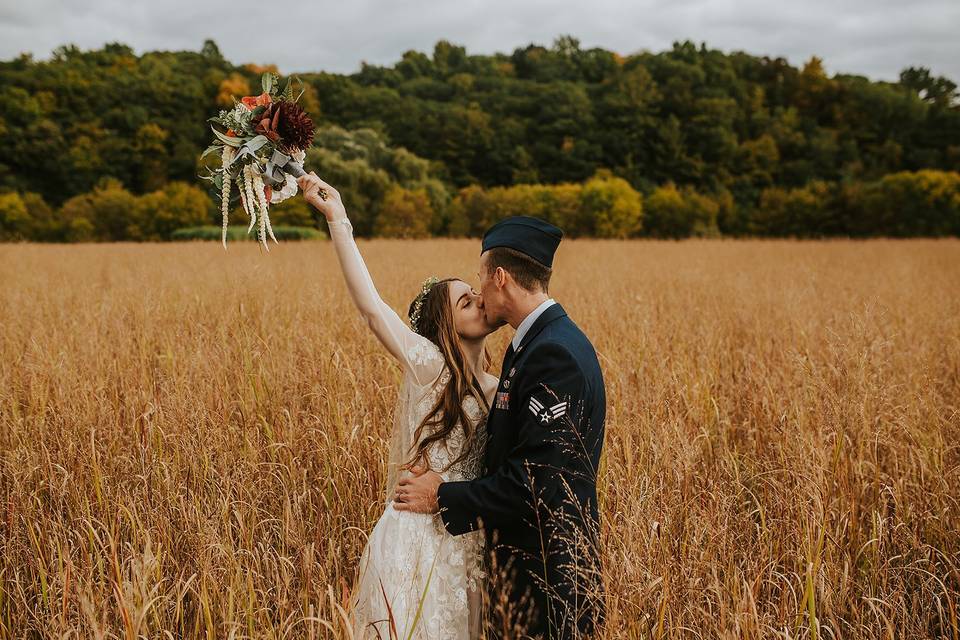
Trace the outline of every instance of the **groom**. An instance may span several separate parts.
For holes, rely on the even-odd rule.
[[[533,217],[512,217],[493,225],[483,237],[479,275],[484,311],[490,324],[510,324],[517,331],[506,353],[495,400],[487,420],[485,475],[471,481],[443,482],[433,471],[400,481],[394,508],[424,513],[439,512],[447,531],[456,536],[482,527],[487,540],[491,632],[503,638],[528,637],[548,639],[581,638],[593,634],[603,617],[603,588],[600,574],[599,525],[596,483],[604,435],[605,388],[597,356],[589,340],[548,293],[554,254],[562,237],[561,229]]]

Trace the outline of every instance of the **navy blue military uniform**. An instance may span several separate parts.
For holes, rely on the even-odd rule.
[[[506,628],[518,620],[529,637],[551,639],[581,637],[591,634],[603,619],[603,588],[600,576],[599,525],[596,484],[604,435],[605,387],[597,356],[589,340],[558,303],[551,305],[534,321],[514,354],[512,344],[505,357],[496,397],[486,424],[488,436],[484,461],[486,475],[471,481],[442,483],[438,492],[441,518],[450,534],[459,535],[482,527],[487,540],[490,602],[493,625],[489,632],[514,637]]]

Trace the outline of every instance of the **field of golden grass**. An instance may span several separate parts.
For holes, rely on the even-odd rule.
[[[789,242],[765,241],[614,242],[569,241],[560,248],[552,292],[595,342],[608,384],[608,424],[600,490],[609,620],[605,638],[960,638],[960,241]],[[368,333],[346,294],[330,245],[284,243],[266,256],[250,243],[171,245],[0,246],[0,637],[345,638],[343,611],[365,536],[381,512],[384,459],[399,370]],[[426,275],[475,275],[478,241],[367,241],[360,244],[385,300],[403,310]],[[495,335],[489,345],[499,363],[510,329]]]

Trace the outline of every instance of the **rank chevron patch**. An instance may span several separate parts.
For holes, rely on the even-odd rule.
[[[566,414],[567,406],[568,402],[561,402],[548,408],[532,396],[529,404],[530,411],[536,416],[540,423],[545,425],[550,423]]]

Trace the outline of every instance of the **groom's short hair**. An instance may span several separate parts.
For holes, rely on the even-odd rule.
[[[547,293],[552,272],[551,268],[547,267],[521,252],[507,247],[495,247],[486,251],[486,268],[488,275],[499,267],[511,275],[520,287],[531,292],[541,291]]]

